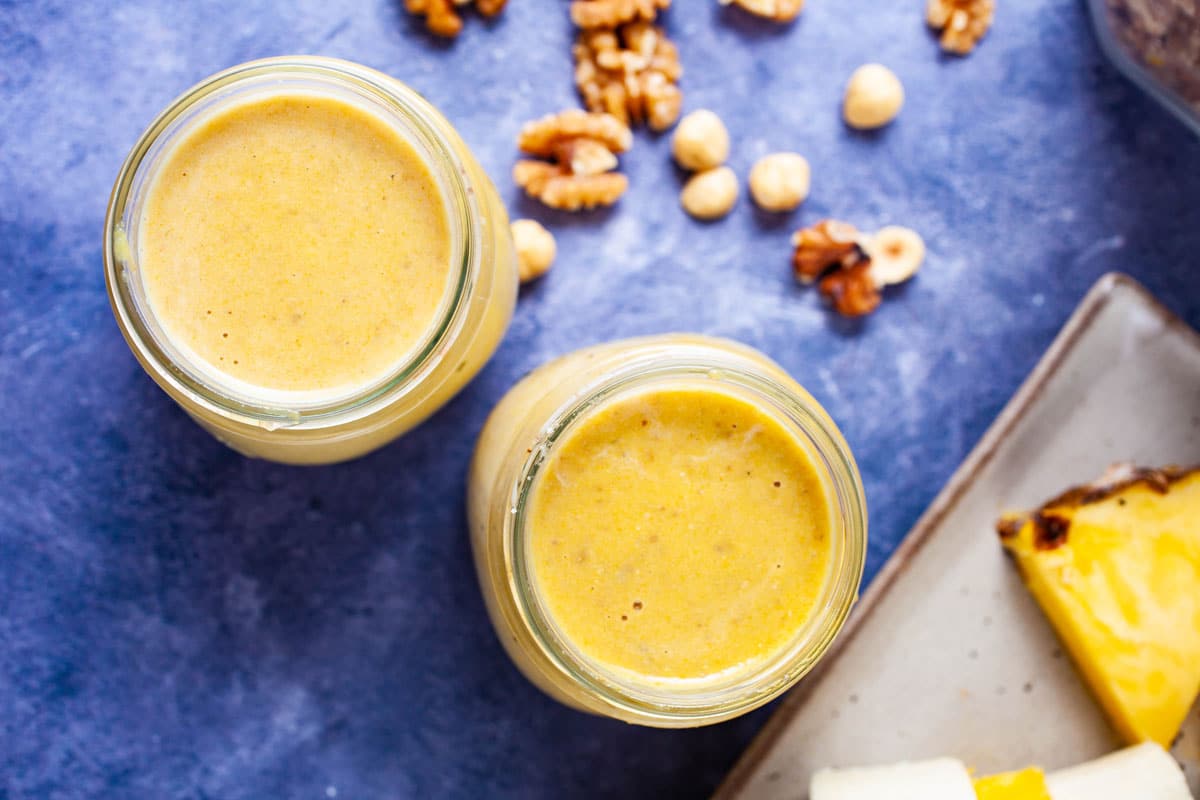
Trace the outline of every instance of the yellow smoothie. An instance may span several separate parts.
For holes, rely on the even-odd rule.
[[[452,125],[424,98],[391,77],[352,62],[309,56],[283,56],[237,65],[195,84],[162,111],[142,134],[119,171],[104,223],[105,281],[116,322],[136,358],[162,389],[214,437],[245,455],[296,464],[324,464],[358,457],[393,440],[433,414],[469,382],[494,353],[510,321],[518,290],[515,257],[506,211],[491,182]]]
[[[611,400],[582,420],[559,441],[532,490],[528,538],[534,584],[558,629],[583,655],[607,668],[652,680],[699,680],[751,667],[775,655],[793,642],[825,590],[831,573],[833,505],[810,454],[787,427],[757,404],[722,389],[696,385],[658,388]]]
[[[772,700],[805,675],[829,647],[856,597],[866,545],[865,501],[852,455],[832,419],[806,391],[765,355],[732,341],[687,334],[672,334],[616,341],[569,353],[527,374],[499,401],[480,434],[468,481],[468,517],[481,590],[501,642],[523,673],[554,698],[568,705],[634,723],[664,727],[691,727],[729,719]]]
[[[387,378],[423,343],[450,286],[451,239],[446,205],[427,163],[395,127],[367,109],[336,97],[298,92],[259,96],[225,108],[200,121],[169,151],[148,190],[136,242],[144,291],[154,314],[173,344],[231,383],[266,392],[297,392],[334,397]]]

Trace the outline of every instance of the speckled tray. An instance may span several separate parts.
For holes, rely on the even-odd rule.
[[[953,754],[983,774],[1037,763],[1051,769],[1086,760],[1118,747],[1119,742],[997,542],[992,524],[1003,510],[1033,507],[1067,486],[1094,479],[1109,463],[1125,459],[1145,464],[1200,463],[1200,336],[1125,275],[1109,274],[1093,287],[1038,365],[873,582],[832,651],[818,669],[793,690],[715,794],[719,799],[805,798],[811,773],[826,765],[842,767]],[[1184,765],[1194,792],[1200,792],[1200,710],[1190,716],[1173,751]]]

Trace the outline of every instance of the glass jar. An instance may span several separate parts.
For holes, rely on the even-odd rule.
[[[353,63],[318,57],[279,57],[239,65],[207,79],[177,98],[144,132],[120,170],[108,208],[103,243],[107,289],[116,320],[133,353],[152,378],[203,427],[242,454],[291,463],[328,463],[356,457],[380,446],[421,422],[456,394],[484,365],[502,339],[515,305],[517,282],[515,258],[506,212],[491,182],[447,120],[421,96],[389,76]],[[151,182],[173,146],[207,116],[238,101],[292,90],[329,96],[362,106],[394,126],[423,158],[446,203],[451,252],[449,287],[427,331],[405,362],[381,379],[355,389],[351,395],[330,399],[287,398],[221,380],[170,340],[148,303],[139,268],[138,226]]]
[[[1200,3],[1181,3],[1177,0],[1089,0],[1090,11],[1099,42],[1109,58],[1126,76],[1200,135]]]
[[[489,614],[506,650],[525,675],[546,693],[569,706],[629,722],[659,727],[689,727],[725,721],[770,701],[801,679],[829,648],[855,601],[865,559],[867,518],[860,476],[846,442],[822,407],[778,366],[756,351],[730,341],[691,335],[667,335],[620,341],[579,351],[540,367],[520,381],[496,406],[480,436],[469,476],[468,513],[475,562]],[[541,468],[576,422],[608,401],[635,391],[670,387],[683,382],[735,393],[785,426],[809,453],[832,504],[832,565],[812,613],[785,648],[746,670],[699,683],[666,684],[639,681],[624,670],[610,670],[586,656],[560,633],[532,579],[527,530],[528,511]]]

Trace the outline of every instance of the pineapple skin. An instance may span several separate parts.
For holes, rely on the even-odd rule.
[[[1014,557],[1029,591],[1039,603],[1121,737],[1130,744],[1150,740],[1168,748],[1200,691],[1200,469],[1133,471],[1127,480],[1071,490],[1029,516],[1003,518],[998,526],[1004,546]]]
[[[1051,800],[1042,770],[1036,767],[1030,767],[1025,769],[975,779],[973,783],[978,800]]]

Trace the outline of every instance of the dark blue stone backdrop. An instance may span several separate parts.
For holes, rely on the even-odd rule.
[[[616,210],[575,216],[548,212],[522,199],[509,180],[514,135],[524,120],[574,104],[565,0],[516,0],[493,25],[472,17],[454,45],[432,41],[395,1],[227,0],[189,3],[0,0],[0,724],[0,799],[114,798],[701,797],[713,789],[770,711],[704,730],[644,730],[566,710],[541,696],[510,665],[491,631],[476,587],[463,518],[464,467],[487,410],[522,373],[553,355],[618,336],[685,329],[730,336],[763,348],[806,384],[840,423],[860,462],[872,512],[868,574],[872,576],[1028,372],[1088,286],[1106,270],[1128,270],[1194,324],[1200,323],[1200,142],[1118,75],[1096,48],[1079,0],[1001,0],[994,29],[971,58],[944,59],[921,22],[921,0],[815,0],[792,27],[756,23],[709,0],[678,0],[666,23],[682,49],[687,107],[717,109],[733,132],[732,164],[742,177],[759,154],[794,148],[813,163],[813,194],[800,212],[784,220],[757,214],[745,198],[726,220],[703,226],[682,214],[666,139],[641,134],[624,162],[633,186]],[[102,280],[100,237],[105,202],[121,160],[151,116],[194,81],[239,61],[283,53],[320,53],[357,60],[401,78],[425,93],[459,127],[516,214],[537,216],[556,230],[562,255],[551,275],[523,294],[510,331],[494,360],[457,399],[407,438],[353,464],[297,469],[240,458],[204,434],[140,371],[112,322]],[[918,228],[930,246],[925,269],[861,326],[832,318],[788,274],[789,231],[829,214],[870,227],[895,222]],[[877,135],[854,135],[839,124],[840,90],[851,69],[870,59],[890,64],[905,81],[909,101],[897,124]]]

